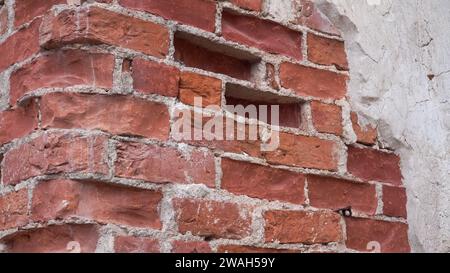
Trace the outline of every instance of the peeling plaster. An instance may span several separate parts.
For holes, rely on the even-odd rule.
[[[450,252],[450,72],[450,2],[443,0],[366,0],[317,0],[318,6],[335,24],[342,32],[345,39],[351,72],[349,87],[351,108],[378,125],[382,145],[399,153],[402,159],[401,165],[408,196],[408,220],[410,227],[410,243],[414,252]]]

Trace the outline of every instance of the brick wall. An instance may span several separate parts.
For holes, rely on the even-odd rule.
[[[406,217],[406,199],[398,158],[394,152],[378,148],[376,127],[360,125],[346,100],[348,68],[343,42],[338,32],[310,1],[302,1],[298,19],[282,24],[264,13],[264,0],[215,1],[211,0],[103,0],[99,1],[27,0],[0,0],[0,96],[0,159],[1,163],[0,212],[0,240],[3,252],[63,252],[68,251],[101,252],[339,252],[372,250],[373,244],[383,252],[409,252]],[[226,116],[226,104],[280,103],[280,145],[276,151],[262,152],[259,146],[263,140],[223,141],[206,140],[176,141],[173,130],[177,109],[202,110],[192,106],[195,96],[203,98],[205,104],[221,107],[215,113]]]

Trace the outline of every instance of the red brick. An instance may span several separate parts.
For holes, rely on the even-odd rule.
[[[64,172],[68,172],[108,174],[107,157],[107,139],[103,136],[88,136],[84,137],[76,134],[47,133],[36,138],[10,151],[4,155],[3,183],[8,184],[16,184],[32,177],[49,174],[56,174]]]
[[[365,213],[372,215],[376,214],[377,204],[377,199],[376,190],[374,185],[362,184],[329,177],[311,176],[307,176],[309,197],[311,206],[318,208],[324,208],[336,210],[352,206],[352,210]]]
[[[25,225],[28,221],[28,191],[26,188],[15,192],[13,192],[0,196],[0,230],[4,230],[12,228],[19,227]]]
[[[215,1],[209,0],[166,0],[164,1],[156,0],[138,1],[132,0],[120,0],[119,3],[124,7],[148,12],[160,16],[164,18],[181,22],[181,23],[191,25],[208,31],[213,32],[215,28],[215,24],[216,6]]]
[[[276,69],[274,65],[269,63],[267,63],[266,66],[266,80],[273,89],[279,90],[280,88],[280,87],[276,79]]]
[[[312,114],[313,124],[316,130],[321,133],[327,133],[334,134],[340,136],[343,134],[342,115],[342,111],[341,107],[334,105],[321,103],[314,101],[311,104],[311,108]]]
[[[19,30],[9,37],[2,43],[0,45],[0,52],[4,53],[0,59],[0,71],[2,71],[14,64],[25,60],[30,57],[39,52],[40,49],[39,44],[39,27],[41,21],[37,20],[27,27]]]
[[[257,11],[261,11],[262,9],[262,0],[231,0],[232,3],[240,7],[248,10]]]
[[[109,11],[94,7],[78,10],[66,10],[55,16],[50,15],[46,17],[41,28],[41,45],[46,48],[51,48],[60,47],[67,44],[79,43],[100,44],[108,44],[116,46],[123,47],[142,52],[146,54],[158,57],[163,57],[168,53],[169,41],[169,37],[168,30],[163,26],[150,22]]]
[[[347,81],[348,77],[345,75],[332,72],[290,63],[283,63],[280,67],[280,75],[281,85],[286,88],[291,89],[299,95],[327,99],[340,99],[344,98],[347,92]]]
[[[301,45],[302,35],[301,33],[287,28],[274,22],[263,20],[253,17],[235,14],[229,11],[224,11],[222,15],[222,33],[224,38],[243,44],[261,49],[270,53],[287,55],[298,60],[302,60],[302,50]]]
[[[64,225],[60,226],[52,226],[31,230],[24,231],[8,236],[0,241],[6,246],[6,252],[15,253],[61,253],[74,252],[91,253],[95,252],[99,235],[97,227],[93,225]]]
[[[402,184],[402,176],[400,168],[400,159],[396,154],[388,153],[373,149],[363,149],[355,147],[349,147],[348,151],[347,170],[353,175],[366,181],[374,181],[383,182],[398,186]]]
[[[381,247],[381,252],[386,253],[410,252],[410,249],[408,239],[408,225],[396,222],[389,222],[366,219],[346,218],[346,230],[347,237],[346,246],[351,249],[362,251],[370,251],[373,249],[368,249],[368,244],[371,242],[378,242]]]
[[[407,218],[407,207],[406,209],[407,201],[407,197],[405,188],[391,187],[387,186],[383,186],[383,214],[388,216],[397,217]]]
[[[132,69],[133,87],[138,91],[145,94],[157,94],[172,97],[177,97],[179,93],[179,85],[180,73],[177,68],[153,62],[146,61],[141,59],[135,59],[132,64]]]
[[[116,253],[160,253],[160,245],[158,240],[150,238],[138,237],[124,236],[120,236],[115,238],[115,243],[114,245]]]
[[[15,139],[23,137],[27,135],[37,128],[38,124],[38,114],[36,104],[32,101],[30,101],[24,105],[6,111],[0,112],[0,146]]]
[[[210,246],[207,242],[199,241],[174,241],[172,244],[172,252],[175,253],[211,253],[212,251]]]
[[[305,25],[317,31],[337,36],[341,36],[340,32],[326,16],[315,6],[314,1],[308,0],[299,0],[302,6],[300,16],[297,18],[296,23]]]
[[[247,60],[243,60],[217,52],[190,42],[188,40],[175,37],[174,45],[175,47],[175,59],[186,66],[198,68],[204,70],[227,75],[239,79],[246,80],[250,80],[251,78],[252,63]]]
[[[299,251],[284,249],[280,249],[266,248],[249,246],[233,245],[220,245],[218,248],[218,253],[251,253],[255,254],[262,253],[292,253],[299,252]]]
[[[326,38],[309,33],[308,36],[308,58],[311,62],[322,65],[326,65],[330,66],[334,65],[337,69],[342,70],[348,70],[348,63],[345,48],[344,42],[338,40]]]
[[[359,121],[357,113],[353,112],[351,114],[351,119],[353,127],[353,129],[357,137],[357,141],[360,143],[368,145],[373,145],[376,143],[377,139],[377,130],[375,126],[369,125],[365,126],[365,128],[360,125],[359,126]]]
[[[179,232],[184,234],[190,232],[194,235],[210,238],[241,239],[250,235],[251,231],[251,212],[250,208],[237,205],[237,204],[213,201],[182,199],[175,199],[173,204],[175,209]]]
[[[111,88],[114,64],[114,56],[105,54],[96,54],[78,50],[69,50],[52,53],[39,58],[28,64],[16,71],[11,76],[11,87],[10,102],[13,106],[19,98],[30,92],[40,88],[61,88],[80,85],[86,86],[87,85],[102,88]]]
[[[57,128],[70,129],[75,128],[103,130],[114,134],[140,136],[164,140],[168,139],[169,129],[169,115],[167,107],[164,105],[135,98],[124,96],[92,95],[88,94],[64,93],[54,93],[43,96],[41,102],[42,127],[47,128]]]
[[[34,192],[32,207],[32,218],[36,221],[46,221],[56,219],[67,219],[71,217],[78,217],[90,219],[103,223],[111,223],[143,228],[153,228],[157,229],[161,228],[161,223],[159,217],[158,207],[162,197],[160,192],[146,190],[113,185],[103,184],[99,182],[90,181],[54,180],[39,183]]]
[[[239,161],[236,161],[224,158],[222,161],[222,188],[232,193],[240,195],[245,195],[256,198],[288,202],[298,204],[304,204],[305,200],[304,191],[305,179],[304,175],[282,170]]]
[[[212,105],[221,105],[222,91],[222,81],[218,79],[201,75],[194,73],[188,72],[184,72],[181,74],[180,85],[180,100],[184,103],[190,105],[194,105],[194,98],[201,97],[203,102],[204,107]]]
[[[214,188],[215,174],[215,170],[214,157],[212,153],[195,150],[186,153],[175,148],[167,147],[161,147],[153,145],[147,145],[139,143],[124,142],[117,145],[117,159],[115,165],[116,175],[120,177],[136,179],[140,179],[155,183],[202,183]]]
[[[0,6],[0,35],[2,35],[6,33],[8,29],[8,11],[6,6]]]
[[[337,170],[337,166],[336,145],[333,141],[316,138],[285,133],[280,133],[280,144],[278,149],[272,152],[266,152],[265,157],[269,163],[287,165],[314,169]]]
[[[36,17],[43,15],[55,5],[60,4],[66,4],[68,0],[19,0],[15,2],[14,10],[15,12],[15,20],[14,24],[16,27],[28,22],[32,20]]]
[[[295,243],[312,244],[323,244],[333,242],[339,242],[342,238],[342,234],[340,222],[340,217],[337,213],[325,212],[286,211],[269,211],[264,214],[265,224],[265,238],[266,242],[274,242],[278,241],[283,244]]]

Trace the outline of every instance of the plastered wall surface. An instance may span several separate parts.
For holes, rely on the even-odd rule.
[[[349,88],[350,101],[353,109],[378,125],[382,146],[396,150],[402,157],[402,171],[408,194],[408,219],[410,230],[410,242],[413,251],[450,252],[450,76],[450,2],[445,0],[408,1],[404,0],[322,0],[317,2],[320,8],[341,30],[346,42],[351,74]]]

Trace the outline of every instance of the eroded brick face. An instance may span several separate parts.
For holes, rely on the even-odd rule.
[[[124,253],[296,253],[300,252],[369,251],[368,243],[378,242],[382,252],[409,252],[406,189],[402,186],[401,160],[394,151],[387,151],[377,145],[377,129],[375,124],[363,124],[356,113],[347,107],[347,83],[350,76],[344,41],[338,30],[312,1],[296,0],[299,16],[288,23],[267,15],[263,0],[154,0],[42,1],[16,0],[14,5],[0,7],[0,72],[2,77],[0,106],[0,247],[6,252],[89,252],[102,251]],[[280,107],[278,138],[270,137],[268,125],[276,118],[271,112],[265,120],[260,116],[249,121],[250,114],[235,115],[227,106],[256,106],[258,114],[265,112],[258,107],[265,105]],[[178,138],[176,130],[180,120],[179,111],[190,114],[188,139]],[[215,118],[231,125],[231,129],[211,126]],[[251,124],[257,120],[256,137],[252,139]],[[271,141],[277,144],[270,150],[262,149]],[[209,138],[219,132],[228,139]],[[199,140],[197,129],[209,126],[210,131],[201,131]],[[195,98],[202,98],[202,104],[194,107]],[[208,114],[199,118],[194,116],[202,111]]]

